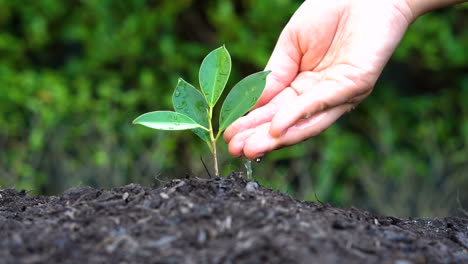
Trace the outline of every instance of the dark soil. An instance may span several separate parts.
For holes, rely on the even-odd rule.
[[[152,189],[133,184],[107,191],[84,187],[71,188],[60,197],[30,196],[25,192],[10,189],[0,190],[0,263],[392,263],[399,264],[422,263],[468,263],[468,218],[405,219],[375,215],[356,209],[341,209],[315,203],[296,200],[286,195],[244,180],[240,174],[232,174],[229,178],[173,180],[163,188]]]

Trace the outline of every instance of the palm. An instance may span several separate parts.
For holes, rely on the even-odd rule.
[[[396,9],[391,1],[375,1],[371,0],[351,1],[309,1],[305,2],[292,18],[282,33],[266,69],[272,70],[264,93],[253,111],[233,124],[225,133],[225,139],[229,144],[230,153],[236,156],[243,155],[249,158],[253,158],[283,146],[295,144],[315,135],[326,129],[343,114],[359,103],[369,94],[384,66],[409,24],[403,13]]]

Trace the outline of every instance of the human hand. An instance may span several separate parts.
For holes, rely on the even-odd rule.
[[[261,156],[275,149],[301,142],[324,131],[342,115],[352,109],[370,94],[376,81],[407,28],[414,18],[410,8],[404,0],[358,0],[354,1],[344,0],[323,1],[315,0],[308,0],[298,9],[282,32],[266,68],[273,72],[268,76],[265,90],[253,111],[239,119],[226,129],[224,136],[232,156],[244,156],[251,159]]]

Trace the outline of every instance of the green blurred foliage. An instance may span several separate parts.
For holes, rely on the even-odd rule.
[[[244,76],[263,69],[280,32],[301,1],[283,0],[261,1],[181,0],[108,0],[68,1],[53,0],[25,1],[0,0],[0,166],[0,187],[26,188],[41,193],[53,194],[75,185],[90,185],[106,188],[134,182],[150,185],[172,177],[207,176],[201,158],[210,166],[210,156],[207,147],[190,133],[159,132],[131,125],[131,121],[142,112],[171,108],[170,97],[179,77],[197,85],[199,64],[210,50],[225,44],[232,55],[233,71],[228,86],[230,87]],[[372,95],[357,108],[324,133],[301,144],[271,153],[258,165],[254,165],[254,174],[261,183],[286,192],[297,197],[345,206],[355,206],[386,214],[410,216],[432,216],[455,215],[460,207],[468,208],[468,66],[468,5],[464,4],[426,14],[412,25],[383,74]],[[220,145],[223,174],[244,169],[239,160],[228,157],[225,144]]]

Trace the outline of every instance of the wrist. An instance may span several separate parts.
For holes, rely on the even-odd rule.
[[[404,0],[411,11],[413,17],[413,21],[417,19],[420,16],[430,11],[440,8],[460,3],[465,2],[467,1],[465,0]]]

